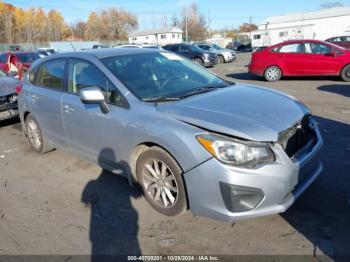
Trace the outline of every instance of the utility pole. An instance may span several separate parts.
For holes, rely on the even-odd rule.
[[[252,40],[252,32],[251,34],[252,30],[252,16],[250,16],[249,19],[249,26],[250,40]]]
[[[211,36],[211,21],[210,14],[210,10],[208,10],[208,19],[207,17],[208,21],[208,37],[210,40]]]
[[[187,11],[187,7],[185,7],[185,28],[186,42],[188,42],[188,22]]]

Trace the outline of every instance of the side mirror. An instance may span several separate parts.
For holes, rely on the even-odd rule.
[[[338,54],[334,51],[332,51],[327,55],[333,57],[337,57]]]
[[[89,104],[99,104],[100,107],[102,112],[105,114],[107,114],[110,110],[110,108],[106,101],[104,96],[100,88],[96,87],[89,87],[81,90],[80,89],[79,95],[82,102],[82,103]]]

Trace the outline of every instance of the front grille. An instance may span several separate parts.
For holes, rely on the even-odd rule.
[[[302,120],[290,128],[281,132],[279,136],[278,142],[289,157],[293,157],[297,154],[308,145],[310,145],[309,141],[310,142],[316,142],[316,133],[310,125],[310,116],[306,115]]]

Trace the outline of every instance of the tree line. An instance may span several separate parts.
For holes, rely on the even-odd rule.
[[[126,40],[129,32],[137,29],[138,25],[137,17],[131,13],[118,8],[109,8],[98,12],[92,12],[86,22],[81,21],[70,26],[59,11],[53,9],[46,11],[42,8],[33,8],[23,9],[4,2],[0,0],[0,43],[8,44],[42,42],[71,40],[105,40],[109,41],[122,40]]]
[[[90,40],[101,41],[126,41],[130,32],[138,29],[138,21],[137,16],[130,12],[119,8],[107,8],[100,11],[92,12],[86,21],[80,21],[69,25],[59,11],[54,9],[46,11],[42,8],[33,8],[23,9],[4,2],[0,0],[0,43],[10,44],[58,41]],[[160,27],[177,27],[182,29],[185,35],[187,33],[189,39],[193,41],[200,41],[210,37],[209,24],[206,18],[201,12],[199,7],[195,2],[183,7],[179,14],[175,14],[169,18],[165,16],[161,18]],[[244,24],[238,29],[228,30],[226,36],[232,37],[238,32],[246,32],[256,29],[256,25]],[[215,34],[215,31],[210,32]]]

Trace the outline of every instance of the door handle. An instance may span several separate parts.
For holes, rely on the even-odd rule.
[[[64,109],[66,113],[70,113],[74,112],[74,110],[71,106],[67,105],[64,105]]]
[[[39,97],[35,95],[32,95],[31,97],[34,102],[38,101],[39,99]]]

